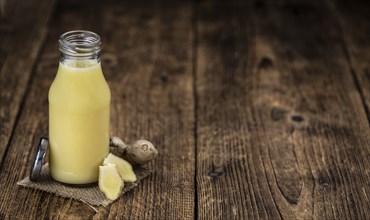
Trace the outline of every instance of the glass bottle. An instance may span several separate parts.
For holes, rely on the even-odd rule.
[[[111,97],[109,88],[102,71],[100,61],[100,57],[101,41],[98,35],[89,31],[78,30],[68,32],[61,35],[59,41],[59,49],[61,53],[58,71],[49,91],[49,162],[52,178],[57,181],[70,184],[86,184],[98,181],[99,167],[109,152],[109,129],[110,103]]]

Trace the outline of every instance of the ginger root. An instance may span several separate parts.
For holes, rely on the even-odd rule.
[[[145,164],[149,162],[155,158],[158,154],[157,150],[152,143],[146,140],[138,140],[129,145],[124,143],[120,138],[116,137],[111,137],[110,142],[110,146],[116,148],[122,156],[122,157],[133,165],[138,165],[140,166]]]

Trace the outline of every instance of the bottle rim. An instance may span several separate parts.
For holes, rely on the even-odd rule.
[[[59,39],[59,50],[63,53],[71,56],[78,57],[82,57],[94,55],[99,53],[101,49],[101,40],[99,35],[93,32],[85,30],[72,30],[74,31],[69,31],[62,34]]]

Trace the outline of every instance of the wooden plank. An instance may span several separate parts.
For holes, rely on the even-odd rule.
[[[110,219],[118,218],[137,219],[194,219],[195,169],[194,138],[194,109],[192,67],[192,17],[191,4],[185,2],[181,3],[154,3],[145,2],[145,4],[135,4],[131,6],[117,7],[111,6],[109,11],[105,12],[105,24],[111,24],[103,30],[110,39],[106,51],[109,55],[107,59],[118,65],[112,65],[110,85],[113,92],[112,115],[116,118],[112,122],[112,133],[122,137],[126,140],[133,140],[141,138],[146,138],[153,141],[160,153],[159,157],[150,167],[155,170],[155,174],[149,177],[138,189],[121,199],[106,210],[100,209],[98,214],[93,217],[97,219],[105,218]]]
[[[182,5],[154,3],[122,3],[115,2],[93,5],[86,3],[63,2],[59,5],[58,12],[37,66],[33,81],[11,143],[11,147],[4,161],[0,182],[0,217],[15,219],[31,218],[104,219],[124,218],[133,219],[194,219],[194,177],[195,173],[194,136],[194,106],[192,80],[191,6],[187,3]],[[18,187],[15,183],[27,175],[34,155],[34,147],[41,135],[47,134],[47,92],[57,68],[59,55],[56,44],[59,34],[72,29],[88,29],[100,33],[103,43],[102,65],[112,93],[111,116],[111,134],[119,136],[128,142],[140,138],[148,138],[158,147],[160,155],[149,167],[155,170],[154,174],[147,179],[137,188],[106,208],[100,207],[97,213],[84,204],[68,199],[60,198],[50,194]]]
[[[30,0],[28,1],[1,1],[0,24],[0,91],[1,95],[0,104],[0,117],[1,121],[0,130],[0,166],[11,136],[18,112],[20,111],[22,100],[27,90],[31,75],[32,69],[48,30],[47,24],[52,11],[53,1],[39,0]]]
[[[334,14],[338,20],[344,39],[343,46],[347,56],[358,87],[362,96],[366,108],[369,124],[370,122],[370,12],[370,1],[348,1],[342,0],[340,1],[332,2],[330,5]]]
[[[1,172],[2,177],[0,181],[2,197],[0,199],[0,213],[2,218],[7,219],[29,219],[66,217],[80,219],[82,214],[87,218],[92,217],[94,213],[92,209],[70,199],[63,199],[50,194],[20,187],[15,183],[28,175],[35,152],[35,147],[40,137],[48,134],[48,103],[47,96],[48,90],[57,70],[59,58],[59,53],[57,45],[58,35],[67,30],[80,28],[88,25],[81,20],[69,20],[62,16],[63,12],[69,12],[66,16],[70,15],[75,18],[79,8],[74,10],[63,5],[57,8],[59,15],[54,18],[58,21],[52,21],[52,27],[46,41],[35,68],[34,69],[33,79],[26,95],[19,121],[15,128],[13,137],[10,143],[10,147],[4,160]],[[81,16],[87,14],[83,12]]]
[[[266,2],[261,1],[249,4],[238,2],[231,4],[208,2],[200,3],[198,12],[199,18],[197,29],[198,40],[196,74],[197,126],[197,190],[199,219],[310,219],[365,219],[370,215],[369,188],[370,178],[368,174],[370,149],[370,131],[362,101],[352,77],[341,43],[340,34],[325,1],[302,1]]]

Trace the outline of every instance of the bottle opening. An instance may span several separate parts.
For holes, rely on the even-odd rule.
[[[84,58],[89,57],[94,58],[98,58],[101,47],[101,41],[99,36],[95,33],[90,31],[79,30],[70,31],[65,33],[60,36],[59,41],[59,49],[63,55],[71,56],[68,58]]]

